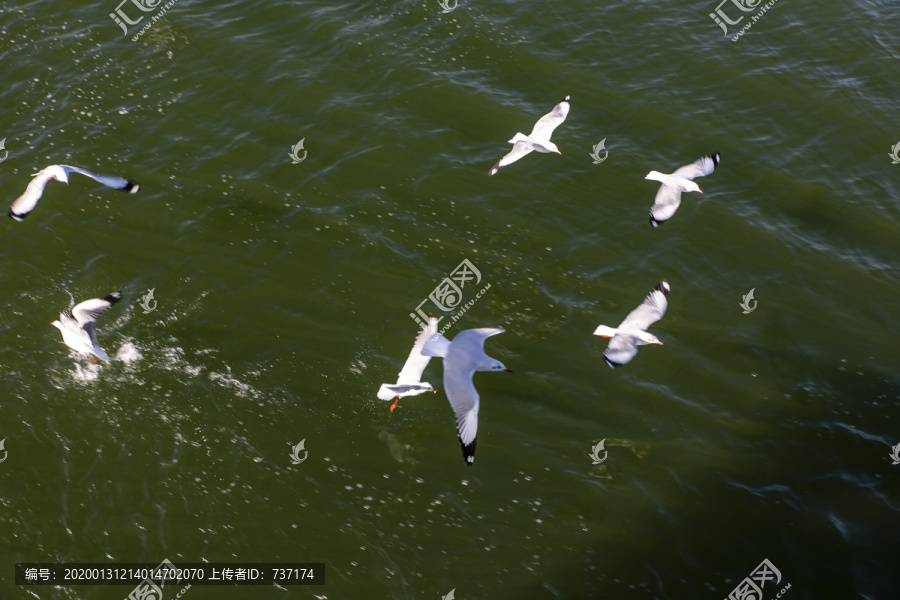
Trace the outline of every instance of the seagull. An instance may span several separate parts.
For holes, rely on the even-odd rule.
[[[557,104],[551,112],[545,115],[534,125],[531,134],[527,136],[519,132],[508,142],[513,144],[513,149],[491,168],[490,175],[497,173],[500,169],[516,161],[535,150],[544,153],[554,152],[561,154],[557,146],[549,140],[553,132],[566,118],[570,108],[570,98],[568,95]]]
[[[455,336],[452,342],[438,332],[426,342],[421,353],[426,356],[444,357],[444,372],[443,379],[447,397],[455,413],[459,438],[465,460],[468,466],[473,466],[478,422],[479,396],[473,382],[474,371],[512,371],[500,362],[486,355],[483,348],[486,338],[504,332],[502,328],[482,328],[463,330]]]
[[[628,363],[637,355],[638,345],[655,344],[664,345],[659,339],[646,331],[648,327],[663,317],[668,306],[669,283],[663,278],[644,300],[641,305],[629,313],[616,329],[603,325],[598,326],[593,334],[603,337],[612,338],[603,354],[604,359],[609,366],[615,368]]]
[[[720,161],[720,154],[716,152],[702,157],[693,163],[681,167],[671,174],[664,174],[654,170],[646,175],[645,179],[663,182],[656,195],[654,204],[650,210],[650,222],[653,227],[658,227],[659,223],[665,222],[674,215],[681,203],[681,195],[683,191],[703,193],[697,184],[691,181],[695,178],[709,175],[713,173]]]
[[[96,298],[84,301],[74,306],[71,315],[61,312],[60,319],[50,323],[61,331],[64,343],[72,349],[78,352],[92,354],[105,361],[109,361],[109,357],[102,348],[98,345],[94,328],[94,324],[98,316],[104,312],[121,299],[120,292],[115,292],[103,298]]]
[[[396,397],[394,404],[389,409],[393,412],[401,397],[418,395],[429,391],[437,393],[429,382],[420,382],[423,373],[431,358],[422,354],[422,349],[428,339],[436,334],[438,321],[437,317],[431,317],[419,333],[404,366],[399,374],[396,384],[382,384],[377,394],[378,398],[386,401]]]
[[[40,199],[48,182],[54,179],[68,184],[68,173],[78,173],[89,177],[109,187],[135,194],[140,188],[139,184],[122,177],[97,175],[81,168],[65,165],[51,165],[36,173],[23,194],[14,201],[8,214],[12,218],[17,221],[22,221],[33,210]]]

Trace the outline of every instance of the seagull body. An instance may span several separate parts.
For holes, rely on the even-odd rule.
[[[422,349],[428,340],[437,333],[438,318],[431,317],[419,333],[404,366],[400,372],[396,384],[382,384],[377,394],[378,398],[387,401],[396,397],[397,399],[391,407],[391,413],[395,409],[400,398],[407,396],[415,396],[429,391],[437,393],[429,382],[421,382],[422,375],[432,356],[422,355]]]
[[[519,132],[508,142],[513,144],[513,149],[492,167],[490,175],[497,173],[500,169],[516,161],[535,150],[544,153],[561,153],[557,147],[550,139],[553,132],[565,119],[570,109],[570,97],[566,96],[563,100],[558,103],[551,112],[545,115],[534,125],[531,134],[527,136]]]
[[[72,316],[61,312],[60,319],[51,323],[61,331],[64,343],[76,352],[92,354],[105,361],[109,361],[109,357],[97,342],[94,324],[98,316],[104,312],[121,299],[120,292],[114,292],[107,297],[87,300],[75,305],[72,311]]]
[[[669,290],[669,283],[663,278],[645,299],[641,305],[629,313],[616,329],[601,324],[594,332],[594,335],[611,338],[607,348],[603,354],[604,360],[613,368],[621,366],[631,361],[637,353],[639,345],[654,344],[663,345],[659,339],[646,331],[649,326],[661,319],[667,309]]]
[[[650,211],[650,223],[655,227],[672,217],[680,205],[682,191],[703,193],[693,179],[713,173],[720,160],[720,156],[717,152],[703,157],[693,163],[681,167],[671,174],[664,174],[654,170],[646,175],[645,179],[658,181],[662,183],[656,195],[654,204]]]
[[[131,193],[135,193],[140,189],[140,185],[122,177],[97,175],[80,168],[66,165],[51,165],[35,174],[23,194],[13,202],[8,215],[16,221],[21,221],[34,209],[41,197],[48,182],[52,180],[60,181],[68,184],[68,173],[78,173],[89,177],[109,187]]]
[[[473,382],[474,371],[511,371],[500,362],[488,356],[484,351],[484,342],[488,337],[505,332],[500,328],[479,328],[460,331],[452,341],[437,333],[427,341],[422,351],[423,355],[444,357],[444,373],[443,378],[446,394],[455,414],[458,433],[465,461],[469,466],[473,466],[476,440],[479,406],[479,396]]]

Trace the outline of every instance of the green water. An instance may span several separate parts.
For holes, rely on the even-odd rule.
[[[3,223],[0,329],[0,434],[8,454],[0,469],[0,598],[119,600],[129,587],[18,587],[12,582],[15,562],[325,562],[327,585],[320,587],[192,587],[182,598],[434,599],[550,599],[653,598],[721,600],[766,557],[782,572],[782,582],[765,586],[767,600],[789,583],[786,599],[897,598],[898,467],[887,456],[900,439],[897,300],[900,169],[887,154],[900,139],[897,4],[883,0],[819,3],[780,0],[735,43],[709,18],[717,3],[463,1],[450,13],[429,2],[178,2],[135,43],[108,17],[117,4],[37,1],[0,5],[1,134],[9,154],[0,167],[8,202],[23,192],[31,174],[52,163],[70,164],[137,179],[141,192],[127,196],[74,174],[68,187],[53,181],[27,221]],[[438,359],[424,373],[440,392],[404,399],[394,413],[374,394],[402,368],[418,326],[408,315],[465,258],[478,268],[487,291],[451,328],[504,327],[486,349],[515,372],[476,374],[481,405],[475,466],[463,462]],[[666,345],[644,347],[629,365],[612,371],[600,357],[607,341],[590,334],[598,324],[617,324],[662,277],[672,285],[668,313],[651,329]],[[114,360],[101,365],[70,353],[49,323],[73,303],[117,290],[125,299],[98,320],[99,341]],[[723,162],[658,230],[646,221],[657,185],[642,178],[651,169],[667,172],[715,150]],[[532,154],[490,178],[487,174],[509,143],[568,93],[572,111],[553,136],[563,155]],[[303,439],[309,458],[293,466],[289,447]],[[604,138],[609,158],[596,166],[588,154]],[[593,466],[590,448],[603,439],[608,458]],[[287,154],[302,138],[307,158],[295,165]],[[758,305],[749,315],[738,304],[752,288]],[[158,306],[147,314],[140,301],[151,288]]]

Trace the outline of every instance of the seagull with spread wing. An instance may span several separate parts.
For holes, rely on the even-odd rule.
[[[516,161],[535,150],[544,153],[561,153],[557,147],[550,139],[553,132],[567,117],[570,107],[570,97],[566,96],[563,100],[558,103],[551,112],[543,116],[534,126],[529,136],[518,133],[508,142],[513,144],[512,150],[493,166],[489,174],[493,175],[506,166]]]
[[[22,195],[14,201],[8,214],[12,218],[17,221],[22,221],[36,206],[41,197],[48,182],[52,180],[60,181],[68,184],[68,176],[71,172],[87,176],[104,185],[115,189],[135,194],[140,188],[140,184],[118,176],[111,176],[97,175],[77,167],[65,165],[51,165],[33,175],[33,178]]]
[[[650,210],[650,224],[655,227],[671,218],[680,206],[682,191],[704,193],[692,179],[709,175],[713,173],[720,161],[720,154],[716,152],[701,158],[690,164],[681,167],[671,174],[664,174],[654,170],[646,175],[645,179],[658,181],[662,183],[656,194],[655,201]]]
[[[666,311],[668,303],[669,283],[663,278],[637,308],[630,312],[617,328],[613,328],[603,325],[598,326],[594,334],[602,337],[611,338],[607,348],[603,354],[604,359],[611,368],[619,367],[631,361],[637,354],[639,345],[653,344],[664,345],[659,339],[646,331],[649,326],[662,318]]]
[[[429,382],[421,382],[422,375],[432,356],[422,355],[422,349],[428,340],[437,333],[438,318],[431,316],[416,338],[414,345],[398,377],[396,384],[382,384],[377,394],[378,398],[386,401],[397,397],[390,409],[392,413],[395,409],[400,398],[407,396],[415,396],[429,391],[437,393]]]
[[[444,371],[443,380],[447,397],[455,413],[458,434],[466,464],[472,467],[474,460],[480,398],[472,380],[476,371],[511,371],[499,361],[488,356],[484,351],[484,343],[488,337],[505,332],[500,328],[482,328],[464,330],[457,334],[452,341],[440,334],[433,335],[425,344],[422,353],[427,356],[444,357]]]
[[[74,306],[71,315],[64,313],[60,313],[60,319],[50,323],[59,329],[66,345],[77,352],[92,354],[105,361],[109,361],[109,357],[106,353],[98,344],[94,328],[94,324],[99,315],[107,310],[121,299],[120,292],[115,292],[103,298],[96,298],[84,301]]]

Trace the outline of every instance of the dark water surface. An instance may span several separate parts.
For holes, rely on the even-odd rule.
[[[135,42],[109,18],[117,2],[38,1],[0,4],[0,133],[10,154],[0,165],[6,201],[14,201],[37,170],[58,162],[133,177],[143,189],[127,196],[74,174],[68,187],[54,181],[25,223],[4,222],[0,250],[0,433],[7,455],[0,468],[0,598],[121,600],[130,587],[15,587],[13,562],[324,561],[328,583],[321,587],[191,587],[182,598],[433,599],[455,592],[455,599],[723,599],[766,558],[782,575],[763,589],[768,600],[790,583],[785,599],[899,598],[900,470],[888,455],[900,439],[897,296],[900,169],[888,153],[900,140],[900,8],[895,1],[777,2],[735,43],[712,21],[713,2],[529,2],[463,0],[447,14],[436,0],[349,2],[178,1]],[[394,413],[374,395],[402,366],[418,327],[408,315],[465,258],[481,272],[483,294],[451,328],[504,327],[486,348],[515,372],[475,375],[482,402],[475,466],[463,461],[436,359],[424,373],[440,392],[404,399]],[[616,325],[662,277],[672,284],[668,313],[651,329],[666,345],[643,347],[631,364],[612,371],[601,358],[606,341],[590,334],[598,324]],[[100,343],[114,360],[102,365],[70,353],[49,323],[76,302],[117,290],[125,298],[98,321]],[[654,230],[646,220],[658,184],[642,179],[649,170],[670,171],[715,150],[723,161],[669,222]],[[572,111],[553,136],[563,155],[535,153],[488,178],[515,132],[524,131],[568,93]],[[595,165],[588,153],[604,138],[609,158]],[[603,439],[609,457],[595,466],[588,454]],[[308,458],[294,466],[289,451],[303,439]],[[758,306],[746,315],[738,304],[752,288]],[[287,154],[302,138],[306,158],[296,165]],[[150,288],[158,307],[147,314],[140,303]],[[743,13],[731,3],[721,9],[734,20]]]

